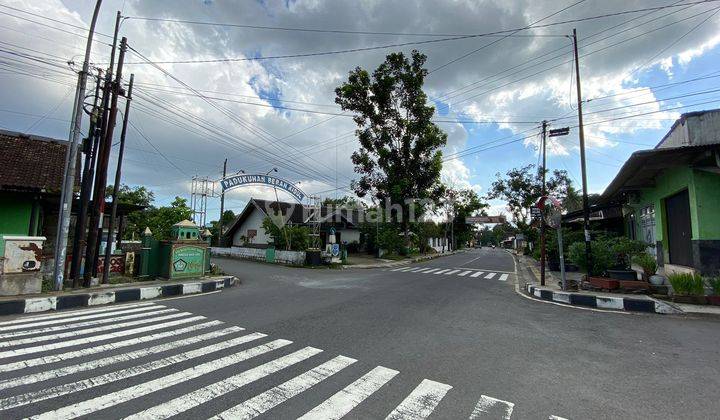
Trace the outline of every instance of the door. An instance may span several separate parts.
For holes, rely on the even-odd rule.
[[[692,266],[691,226],[690,215],[689,198],[688,191],[686,190],[665,199],[668,239],[669,260],[671,264],[676,264],[686,266]]]

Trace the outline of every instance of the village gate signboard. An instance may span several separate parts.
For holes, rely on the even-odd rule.
[[[306,195],[305,193],[292,183],[286,180],[274,176],[268,175],[239,174],[224,178],[220,181],[223,193],[236,188],[248,185],[264,185],[284,190],[294,197],[298,202],[302,202]]]

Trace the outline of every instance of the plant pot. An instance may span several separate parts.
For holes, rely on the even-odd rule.
[[[707,296],[705,297],[708,304],[718,306],[720,306],[720,295],[714,295],[712,296]]]
[[[649,281],[652,285],[657,286],[663,285],[665,281],[665,278],[662,276],[656,274],[649,277]]]
[[[644,281],[634,280],[619,280],[620,288],[627,290],[649,290],[649,283]]]
[[[315,266],[320,265],[322,264],[321,251],[319,250],[307,250],[306,253],[306,264],[308,265]]]
[[[672,301],[677,303],[696,304],[703,305],[707,303],[706,296],[690,295],[672,295]]]
[[[636,281],[637,279],[637,273],[633,270],[619,270],[611,269],[607,271],[610,278],[619,280]]]
[[[603,277],[589,277],[588,275],[587,280],[593,287],[603,289],[613,290],[619,288],[619,281],[614,279]]]

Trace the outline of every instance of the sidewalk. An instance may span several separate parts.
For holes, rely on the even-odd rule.
[[[462,253],[467,251],[467,249],[461,249],[455,251],[443,253],[422,255],[420,256],[398,260],[393,260],[372,258],[373,262],[362,264],[349,264],[341,266],[344,269],[356,269],[384,268],[397,267],[417,262],[435,259],[446,256],[454,255],[458,253]],[[371,260],[370,258],[366,259],[363,260]]]
[[[640,294],[607,293],[582,290],[568,292],[562,291],[559,286],[559,273],[546,271],[546,286],[539,286],[540,272],[539,263],[530,257],[519,255],[514,255],[518,264],[518,273],[525,279],[524,284],[520,282],[520,275],[518,279],[520,292],[541,300],[551,301],[567,305],[611,310],[615,311],[644,312],[663,314],[707,314],[720,315],[720,308],[714,306],[683,304],[673,303]],[[579,280],[583,273],[567,273],[567,279]]]
[[[241,282],[237,277],[225,275],[182,280],[166,281],[161,280],[110,285],[103,285],[76,290],[17,296],[8,296],[0,297],[0,315],[7,315],[40,312],[55,310],[102,305],[114,303],[123,303],[165,297],[213,292],[237,285]]]

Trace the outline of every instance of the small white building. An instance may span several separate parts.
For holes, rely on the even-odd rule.
[[[223,243],[238,247],[250,247],[265,248],[272,239],[262,226],[265,219],[270,216],[277,217],[279,208],[283,218],[287,225],[311,226],[310,222],[314,217],[315,208],[297,203],[280,202],[252,198],[223,235]],[[327,237],[331,228],[335,228],[335,235],[336,243],[348,242],[346,243],[360,242],[360,233],[358,229],[361,214],[359,210],[333,208],[322,206],[321,211],[320,239],[322,248],[327,244]]]

